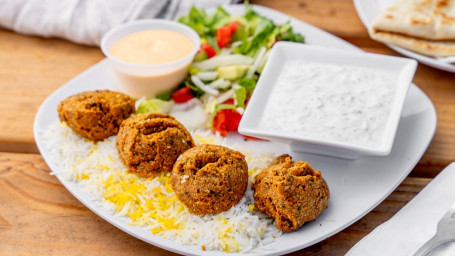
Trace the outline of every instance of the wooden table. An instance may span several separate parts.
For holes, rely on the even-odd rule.
[[[174,255],[174,254],[150,245],[120,231],[100,218],[85,207],[70,194],[53,176],[49,175],[49,169],[38,152],[33,137],[33,122],[35,114],[42,101],[54,91],[70,79],[104,58],[99,48],[82,46],[58,39],[46,39],[20,35],[0,28],[0,255]],[[438,120],[436,133],[428,149],[409,176],[389,197],[371,212],[343,231],[319,243],[290,255],[343,255],[357,242],[376,227],[390,218],[409,201],[445,167],[455,159],[455,74],[442,71],[420,64],[414,79],[415,83],[430,97],[436,108]],[[383,45],[372,40],[368,36],[356,13],[352,2],[348,0],[322,0],[318,1],[304,0],[251,0],[252,3],[270,7],[323,29],[361,48],[365,51],[400,56]]]

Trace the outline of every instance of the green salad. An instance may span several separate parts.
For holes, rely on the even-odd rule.
[[[202,128],[211,129],[215,133],[225,136],[231,131],[237,131],[238,125],[259,77],[267,60],[270,50],[277,41],[290,41],[304,43],[304,37],[300,34],[294,33],[289,21],[280,25],[275,24],[272,20],[263,17],[253,10],[252,6],[245,4],[245,13],[241,16],[231,16],[223,7],[218,7],[213,13],[209,14],[202,9],[192,8],[186,16],[181,17],[178,21],[193,28],[201,37],[201,48],[196,55],[186,78],[177,89],[169,93],[156,95],[156,99],[141,101],[137,112],[159,111],[168,112],[179,120],[183,119],[190,128]],[[169,102],[175,102],[173,106],[169,106]]]

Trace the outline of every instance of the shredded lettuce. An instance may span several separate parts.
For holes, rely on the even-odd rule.
[[[215,35],[217,29],[229,23],[230,21],[230,14],[224,10],[221,6],[216,9],[216,11],[209,15],[202,9],[198,9],[193,6],[189,12],[187,16],[182,16],[178,21],[192,28],[208,43],[218,51],[218,46],[216,42]]]
[[[173,107],[174,103],[173,101],[166,101],[158,99],[150,99],[148,100],[144,100],[139,103],[139,105],[136,110],[136,113],[140,114],[141,113],[157,112],[164,113],[168,113],[171,109]]]
[[[247,78],[240,78],[237,83],[241,86],[245,88],[245,89],[249,91],[253,91],[254,90],[256,85],[256,81],[255,79]]]
[[[216,106],[215,109],[215,114],[219,111],[223,109],[236,109],[235,105],[227,104],[220,104]]]
[[[239,86],[241,87],[235,89],[236,100],[237,104],[238,107],[245,108],[245,102],[247,98],[247,90],[243,87]]]
[[[156,93],[155,98],[163,101],[167,101],[171,100],[172,92],[167,92],[163,93],[157,94]]]
[[[178,21],[191,27],[200,35],[202,44],[209,44],[216,52],[215,57],[207,58],[200,52],[201,58],[195,58],[192,64],[188,75],[181,86],[188,86],[197,99],[203,97],[203,111],[212,110],[208,112],[211,116],[206,127],[211,127],[214,116],[220,109],[235,109],[242,112],[255,87],[260,74],[268,58],[270,50],[277,41],[291,41],[301,43],[305,42],[305,37],[298,33],[294,33],[290,21],[280,24],[276,24],[271,20],[262,16],[251,7],[246,0],[244,14],[240,16],[232,16],[221,6],[209,14],[204,10],[193,7],[187,15],[181,17]],[[221,49],[218,45],[219,41],[224,42],[224,35],[226,27],[230,28],[234,23],[235,28],[230,36],[227,46],[223,43]],[[222,104],[226,99],[235,99],[234,104]],[[207,100],[207,94],[214,96],[218,99]],[[242,69],[245,72],[237,72]]]

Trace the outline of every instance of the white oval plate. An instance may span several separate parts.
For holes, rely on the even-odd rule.
[[[328,209],[313,222],[305,224],[299,231],[284,234],[269,245],[241,255],[271,255],[284,254],[304,248],[323,240],[333,235],[347,227],[370,211],[388,196],[402,181],[409,173],[420,159],[434,135],[436,124],[436,114],[433,104],[425,94],[415,85],[411,84],[403,109],[395,141],[390,155],[381,157],[361,157],[356,160],[345,160],[317,155],[292,153],[287,144],[255,141],[245,142],[237,136],[228,137],[228,142],[237,143],[255,150],[272,151],[278,154],[289,153],[297,160],[308,161],[315,169],[320,169],[330,188],[331,196]],[[38,148],[51,170],[58,172],[58,166],[51,161],[52,157],[46,150],[43,132],[51,124],[58,121],[57,106],[60,101],[71,95],[84,91],[99,89],[118,90],[118,84],[107,62],[103,60],[67,83],[50,95],[41,105],[35,118],[34,129],[34,134]],[[59,180],[74,196],[95,213],[116,227],[146,242],[165,249],[187,255],[227,255],[227,253],[216,251],[203,251],[198,248],[190,246],[183,246],[176,242],[151,234],[148,229],[128,225],[129,220],[125,218],[118,218],[106,210],[83,190],[77,183],[66,181],[60,175],[56,175]],[[359,51],[356,47],[324,31],[300,21],[293,19],[291,21],[294,30],[305,35],[307,43],[348,50]],[[260,6],[253,6],[256,11],[280,24],[285,22],[289,19],[288,15]],[[244,9],[242,5],[227,6],[226,10],[235,15],[241,15]]]
[[[360,0],[353,0],[356,10],[362,22],[367,29],[369,28],[374,18],[391,5],[397,0],[372,0],[368,1]],[[385,44],[390,48],[408,57],[413,58],[422,63],[432,67],[446,71],[455,73],[455,65],[449,63],[445,61],[440,60],[413,52],[397,46],[390,44]]]

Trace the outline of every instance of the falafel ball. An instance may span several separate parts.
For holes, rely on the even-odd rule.
[[[128,171],[144,177],[153,177],[162,171],[166,172],[170,172],[176,160],[182,153],[195,145],[193,140],[190,134],[183,125],[170,115],[158,113],[148,113],[137,115],[129,118],[124,121],[120,127],[116,142],[116,146],[121,160],[128,167]]]
[[[135,112],[135,100],[125,94],[108,90],[97,90],[84,92],[71,96],[60,102],[58,106],[58,114],[60,121],[64,122],[78,134],[93,141],[100,141],[110,136],[117,134],[120,124],[133,113]]]
[[[276,227],[283,231],[288,232],[297,230],[305,223],[316,219],[328,205],[328,200],[330,196],[328,185],[322,177],[319,170],[316,171],[306,162],[301,161],[293,162],[289,155],[283,155],[278,157],[275,163],[269,166],[258,174],[255,178],[255,182],[252,187],[254,191],[255,206],[259,209],[275,219]]]
[[[246,190],[248,183],[248,167],[243,154],[239,152],[226,147],[216,145],[204,144],[193,148],[185,152],[176,162],[172,171],[170,182],[179,200],[188,207],[190,213],[199,215],[204,214],[216,214],[228,210],[239,202]]]

